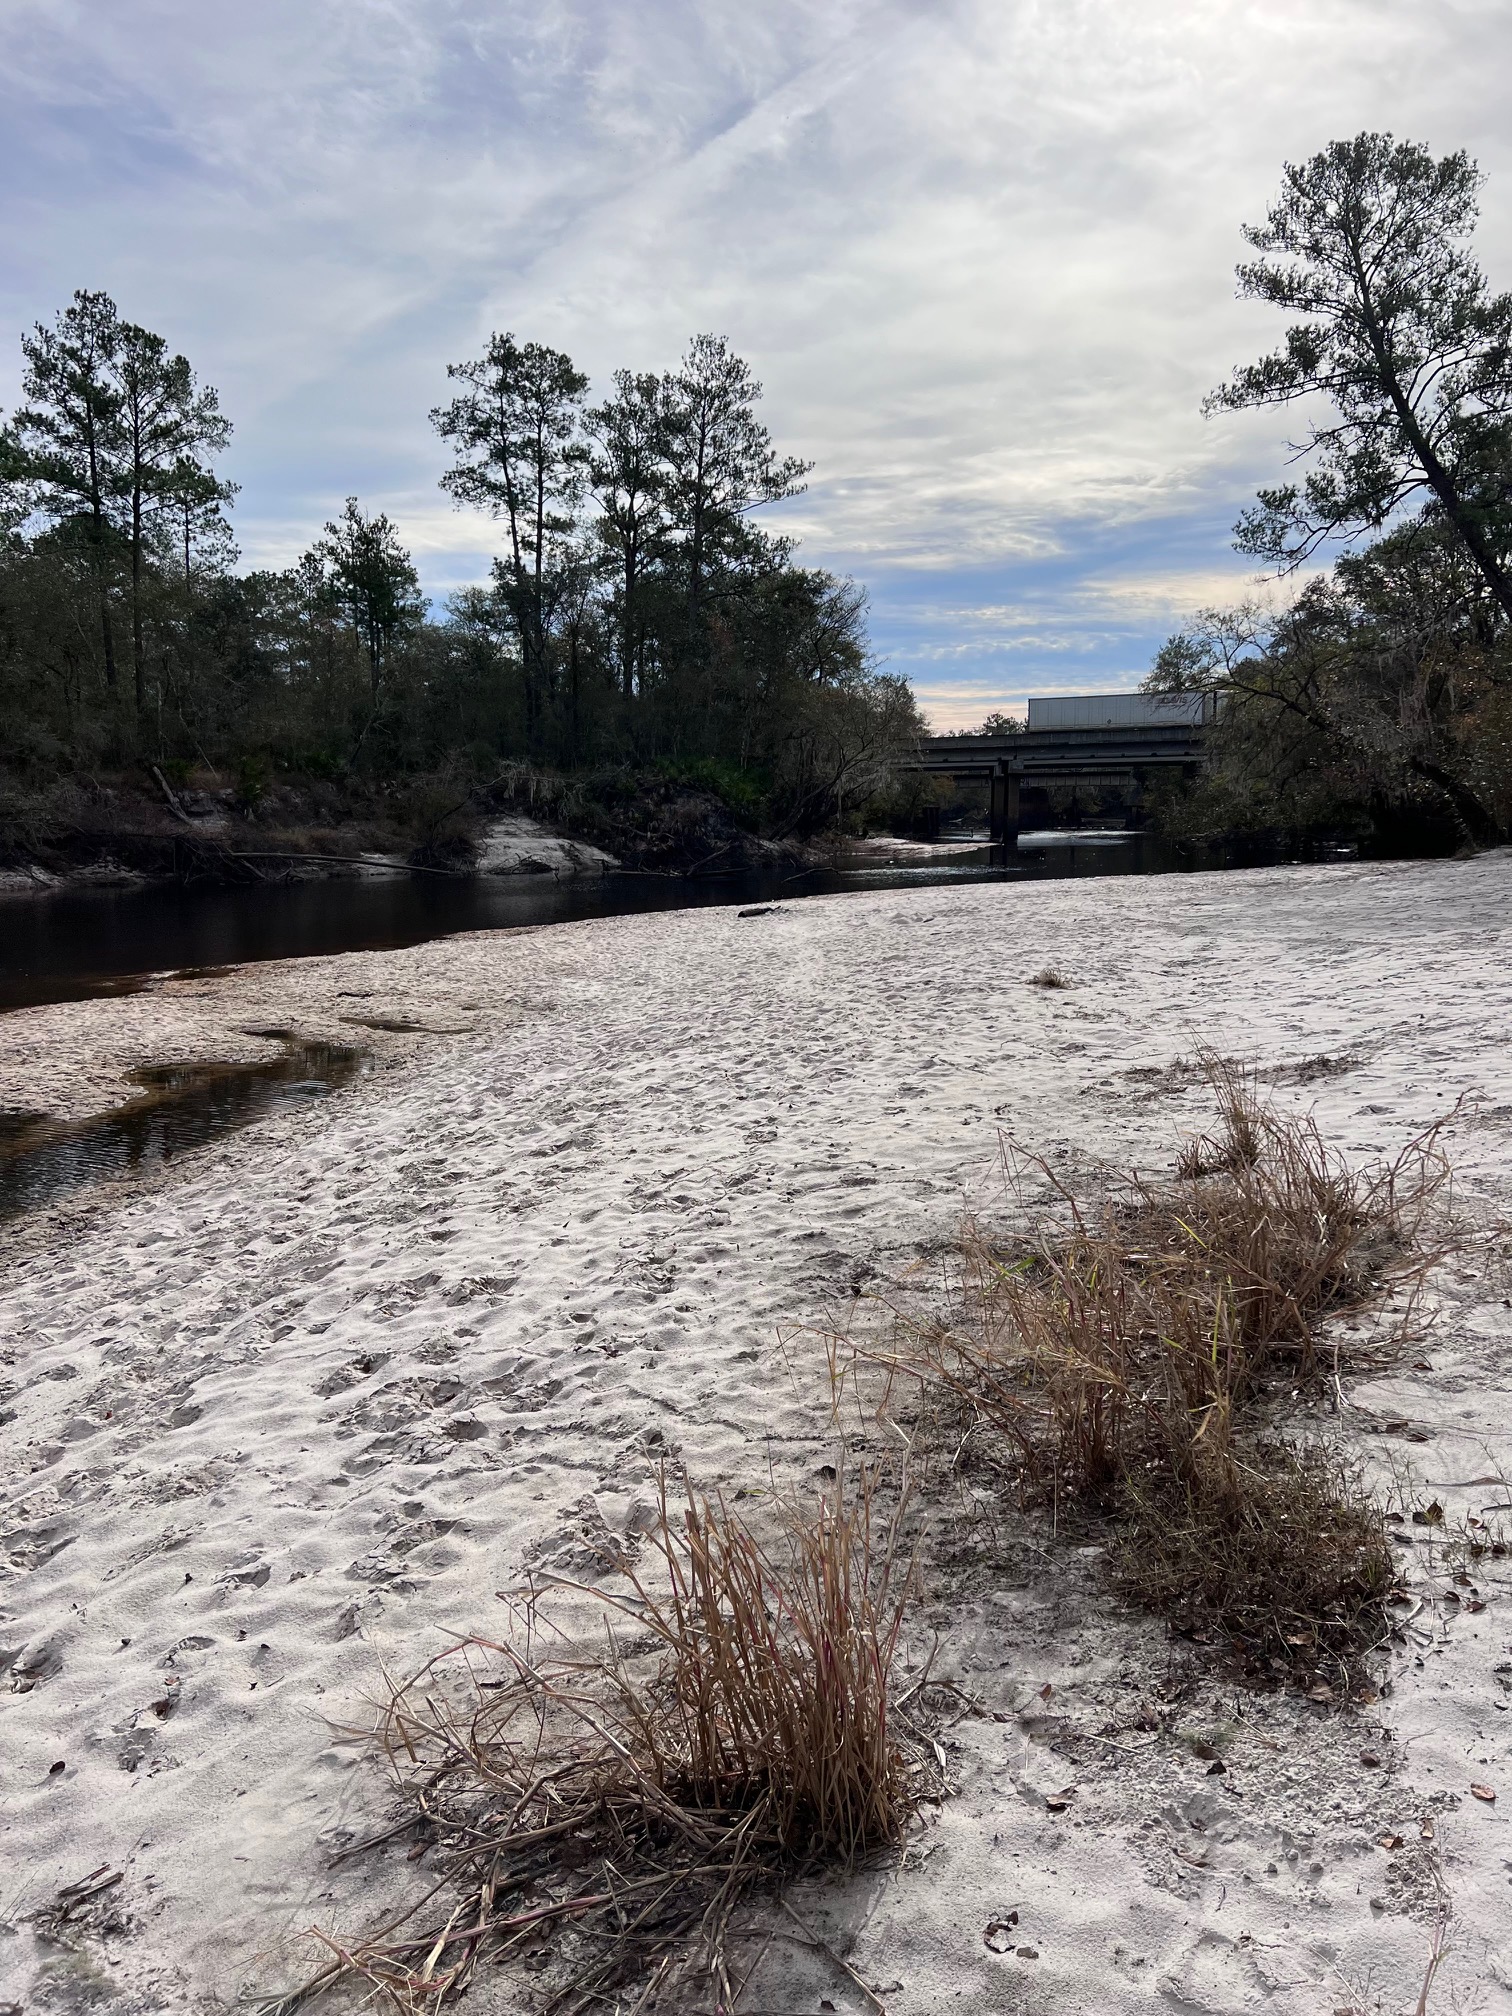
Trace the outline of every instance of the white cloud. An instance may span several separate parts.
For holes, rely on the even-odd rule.
[[[1022,720],[1027,711],[1023,701],[1006,701],[990,686],[969,686],[935,685],[930,688],[927,705],[923,711],[930,730],[935,733],[966,732],[981,725],[992,712],[1004,712]]]
[[[812,561],[854,571],[873,586],[879,645],[933,694],[937,668],[973,662],[1005,680],[1071,665],[1132,680],[1186,609],[1245,589],[1225,530],[1251,490],[1279,466],[1283,428],[1270,418],[1204,423],[1201,393],[1278,334],[1270,315],[1231,298],[1240,220],[1262,214],[1282,162],[1368,124],[1477,153],[1492,176],[1480,250],[1501,282],[1512,268],[1512,151],[1501,101],[1512,52],[1512,12],[1491,0],[773,0],[549,0],[530,14],[489,0],[265,0],[238,10],[183,0],[12,0],[0,18],[0,200],[10,253],[0,308],[12,331],[52,312],[76,285],[101,286],[189,351],[239,424],[230,470],[242,483],[241,538],[250,560],[287,560],[352,490],[397,517],[437,591],[480,572],[490,528],[449,512],[434,486],[443,458],[425,416],[444,391],[444,369],[503,325],[562,345],[600,380],[616,364],[669,365],[695,329],[724,331],[757,367],[780,443],[818,460],[812,489],[783,513]],[[0,404],[15,398],[17,349],[0,333]]]

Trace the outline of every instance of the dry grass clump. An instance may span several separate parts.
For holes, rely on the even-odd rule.
[[[589,1589],[620,1620],[605,1656],[540,1661],[532,1651],[541,1617],[527,1605],[522,1638],[466,1641],[391,1692],[378,1729],[407,1813],[380,1841],[419,1827],[440,1880],[417,1907],[366,1940],[343,1947],[319,1932],[333,1958],[305,1989],[270,2006],[270,2016],[287,2016],[342,1983],[366,1983],[403,2011],[438,2010],[467,1985],[481,1963],[529,1960],[541,2009],[564,2012],[600,2007],[677,2010],[734,2004],[727,1949],[732,1911],[754,1887],[826,1862],[845,1865],[900,1838],[919,1788],[922,1751],[900,1734],[889,1693],[912,1572],[896,1551],[896,1521],[878,1529],[866,1486],[846,1497],[839,1490],[810,1521],[790,1519],[778,1550],[768,1550],[720,1503],[687,1494],[675,1508],[664,1490],[647,1573],[618,1562],[629,1588]]]
[[[1200,1642],[1223,1641],[1251,1676],[1306,1684],[1321,1700],[1345,1693],[1358,1675],[1360,1657],[1385,1637],[1384,1609],[1397,1577],[1379,1506],[1338,1453],[1326,1447],[1257,1440],[1241,1450],[1226,1433],[1200,1444],[1179,1474],[1156,1467],[1125,1479],[1111,1564],[1118,1584]]]
[[[1380,1516],[1334,1456],[1258,1437],[1246,1419],[1267,1397],[1321,1380],[1321,1323],[1380,1301],[1389,1275],[1406,1329],[1415,1286],[1432,1260],[1422,1236],[1447,1172],[1432,1129],[1383,1167],[1358,1171],[1329,1149],[1312,1118],[1276,1111],[1237,1068],[1207,1059],[1220,1114],[1217,1134],[1189,1147],[1173,1181],[1131,1178],[1091,1211],[1036,1163],[1058,1200],[1035,1239],[1015,1250],[968,1230],[949,1319],[900,1323],[890,1348],[877,1354],[889,1372],[947,1391],[993,1431],[994,1454],[1027,1498],[1115,1518],[1121,1579],[1189,1628],[1242,1641],[1250,1659],[1333,1667],[1384,1633],[1381,1608],[1392,1580]]]
[[[1279,1375],[1292,1387],[1318,1374],[1320,1323],[1375,1302],[1389,1273],[1396,1288],[1410,1291],[1433,1258],[1420,1249],[1424,1218],[1447,1173],[1430,1132],[1382,1169],[1355,1171],[1329,1150],[1310,1117],[1276,1114],[1224,1071],[1223,1094],[1246,1103],[1217,1145],[1223,1163],[1162,1185],[1137,1176],[1091,1212],[1057,1184],[1062,1209],[1029,1245],[1010,1250],[973,1228],[961,1242],[961,1271],[950,1321],[904,1327],[893,1365],[952,1388],[1007,1436],[1026,1482],[1054,1493],[1101,1499],[1153,1459],[1179,1475],[1207,1416],[1218,1408],[1229,1421]]]
[[[1216,1136],[1202,1135],[1187,1143],[1177,1164],[1177,1177],[1190,1181],[1214,1174],[1232,1174],[1254,1167],[1260,1162],[1265,1131],[1265,1115],[1258,1099],[1253,1080],[1247,1078],[1240,1065],[1211,1053],[1199,1053],[1199,1066],[1216,1096],[1220,1129]]]
[[[786,1559],[778,1564],[725,1508],[689,1498],[674,1542],[663,1499],[657,1551],[667,1593],[658,1594],[633,1572],[633,1613],[664,1651],[663,1666],[649,1690],[621,1685],[621,1710],[663,1792],[685,1807],[744,1815],[754,1832],[786,1856],[853,1861],[869,1848],[898,1838],[906,1807],[904,1780],[888,1712],[888,1684],[902,1623],[909,1575],[898,1567],[892,1533],[880,1550],[874,1540],[870,1496],[864,1492],[856,1502],[825,1504],[812,1524],[789,1522]]]
[[[1311,1376],[1315,1368],[1318,1322],[1376,1301],[1388,1274],[1398,1290],[1413,1288],[1438,1255],[1424,1251],[1423,1236],[1449,1176],[1436,1125],[1409,1143],[1391,1162],[1357,1170],[1329,1148],[1312,1116],[1282,1113],[1263,1101],[1254,1082],[1233,1065],[1209,1059],[1209,1075],[1219,1104],[1220,1132],[1187,1145],[1171,1187],[1136,1181],[1122,1215],[1132,1258],[1146,1277],[1163,1275],[1171,1292],[1226,1310],[1249,1377],[1266,1370],[1272,1354],[1285,1354],[1291,1375]]]
[[[1028,984],[1045,990],[1061,990],[1070,988],[1072,983],[1068,975],[1060,968],[1053,966],[1047,966],[1029,978]]]

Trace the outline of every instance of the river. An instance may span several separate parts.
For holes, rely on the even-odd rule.
[[[810,895],[958,882],[1168,873],[1251,864],[1221,849],[1180,847],[1141,833],[1080,829],[1022,834],[1017,848],[991,848],[969,833],[934,844],[873,842],[822,870],[697,878],[621,873],[598,876],[519,875],[449,879],[403,875],[238,888],[146,887],[22,896],[0,904],[0,1011],[137,991],[158,975],[207,973],[263,961],[405,946],[464,932],[538,927],[576,919],[710,905],[760,906]],[[44,1111],[0,1109],[0,1221],[110,1178],[149,1171],[277,1109],[325,1097],[369,1068],[360,1048],[306,1041],[287,1031],[267,1031],[282,1042],[282,1055],[263,1061],[156,1065],[133,1072],[136,1096],[106,1111],[66,1121]]]
[[[1255,854],[1160,840],[1149,834],[1080,830],[1023,834],[1016,849],[990,848],[973,835],[957,835],[934,846],[873,844],[831,866],[790,874],[757,873],[701,877],[615,873],[599,876],[510,875],[449,879],[405,874],[232,888],[145,887],[64,892],[0,900],[0,1011],[129,990],[151,974],[408,945],[467,931],[530,927],[587,918],[687,907],[760,903],[830,893],[927,883],[1186,871],[1257,864]]]

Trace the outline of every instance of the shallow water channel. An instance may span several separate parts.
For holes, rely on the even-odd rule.
[[[142,1089],[139,1096],[105,1113],[65,1122],[43,1114],[0,1112],[0,1219],[40,1206],[85,1185],[136,1170],[157,1168],[229,1131],[284,1107],[319,1100],[364,1071],[367,1060],[357,1048],[285,1038],[282,1056],[252,1063],[149,1066],[130,1075]]]
[[[1105,830],[1023,833],[1016,848],[991,847],[973,833],[948,836],[935,846],[873,844],[850,860],[797,874],[743,874],[696,879],[656,875],[475,877],[452,880],[404,875],[229,889],[161,888],[80,891],[0,900],[0,1012],[46,1003],[137,991],[156,975],[213,971],[258,961],[409,945],[462,932],[536,926],[587,918],[688,907],[792,901],[807,895],[955,882],[1163,872],[1245,865],[1216,849],[1178,848],[1143,834]],[[108,1112],[66,1122],[38,1113],[0,1111],[0,1219],[35,1208],[101,1179],[154,1168],[276,1110],[325,1097],[367,1068],[360,1049],[300,1041],[281,1031],[264,1032],[284,1041],[281,1056],[260,1062],[155,1066],[134,1074],[141,1095]]]

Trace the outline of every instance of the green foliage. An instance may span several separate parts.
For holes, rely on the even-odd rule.
[[[367,652],[373,701],[379,701],[387,662],[396,642],[419,624],[425,610],[416,571],[387,514],[364,515],[355,497],[348,497],[341,521],[329,522],[310,557],[327,568],[326,591],[332,602],[347,613]]]
[[[1496,843],[1512,828],[1512,650],[1458,541],[1442,522],[1421,522],[1397,530],[1339,565],[1332,580],[1315,582],[1287,610],[1268,618],[1253,606],[1204,613],[1161,650],[1145,691],[1200,690],[1222,694],[1224,704],[1208,741],[1208,763],[1194,789],[1153,788],[1146,803],[1153,822],[1168,832],[1345,831],[1417,847]]]
[[[231,431],[212,388],[199,388],[186,358],[170,353],[162,337],[123,319],[107,294],[80,292],[49,329],[40,324],[22,340],[26,405],[13,418],[5,456],[12,487],[24,490],[26,510],[38,513],[87,551],[106,686],[117,687],[116,608],[124,599],[130,627],[134,709],[139,716],[148,707],[147,626],[150,562],[181,534],[187,584],[196,537],[226,550],[230,542],[218,513],[235,488],[218,480],[203,459],[224,450]]]
[[[705,791],[717,797],[732,810],[752,817],[763,811],[771,786],[769,774],[748,772],[713,757],[681,761],[664,761],[656,766],[657,773],[671,783],[690,789]]]
[[[249,752],[241,757],[237,763],[235,787],[237,802],[248,809],[254,809],[266,796],[272,784],[272,766],[267,756],[261,753]]]
[[[1304,480],[1266,489],[1238,527],[1238,546],[1286,570],[1301,564],[1328,538],[1377,533],[1276,615],[1255,604],[1202,613],[1161,648],[1144,690],[1223,694],[1205,773],[1195,788],[1152,793],[1150,815],[1168,831],[1343,828],[1413,846],[1497,843],[1512,831],[1512,360],[1512,294],[1493,294],[1465,244],[1476,222],[1480,173],[1462,152],[1435,159],[1426,148],[1368,132],[1284,169],[1282,192],[1263,225],[1245,230],[1260,259],[1239,268],[1240,292],[1297,314],[1282,348],[1239,371],[1208,400],[1208,410],[1282,406],[1305,397],[1328,401],[1294,453],[1312,461]]]
[[[1245,237],[1262,257],[1237,269],[1241,293],[1302,317],[1287,330],[1284,347],[1237,371],[1207,402],[1208,411],[1280,406],[1321,394],[1333,410],[1310,424],[1298,451],[1313,463],[1304,480],[1267,488],[1237,528],[1239,548],[1285,569],[1297,567],[1329,537],[1382,529],[1408,503],[1427,494],[1456,531],[1503,613],[1512,618],[1512,585],[1505,559],[1512,528],[1505,477],[1512,440],[1512,294],[1493,295],[1464,242],[1476,223],[1481,175],[1463,151],[1436,160],[1422,145],[1395,142],[1389,134],[1363,133],[1284,170],[1282,191],[1263,226],[1246,227]]]
[[[465,776],[470,786],[515,763],[541,773],[656,774],[716,797],[743,821],[801,830],[847,815],[888,779],[893,758],[920,729],[910,694],[870,665],[864,596],[856,584],[795,564],[789,541],[759,531],[750,514],[797,491],[808,465],[777,452],[755,410],[761,386],[721,339],[698,337],[675,372],[615,375],[607,400],[589,409],[586,380],[563,353],[505,335],[452,375],[455,398],[432,417],[456,456],[444,487],[499,518],[502,550],[486,582],[457,594],[439,620],[429,614],[396,525],[352,498],[292,568],[239,573],[225,512],[234,494],[210,466],[229,431],[215,397],[163,340],[122,320],[108,296],[79,294],[54,326],[25,339],[28,405],[0,435],[0,689],[8,766],[42,780],[70,769],[191,764],[237,776],[241,802],[253,806],[277,773],[359,792],[364,780]],[[132,678],[117,673],[129,643]]]

